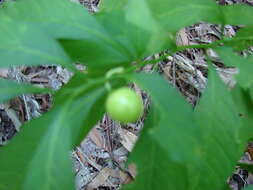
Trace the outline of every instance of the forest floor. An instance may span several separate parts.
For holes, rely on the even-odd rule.
[[[134,179],[136,175],[136,169],[132,164],[125,170],[125,165],[129,152],[131,152],[143,126],[144,117],[134,124],[128,124],[121,127],[119,123],[112,121],[106,114],[97,125],[93,127],[89,134],[82,142],[72,153],[72,157],[74,164],[76,175],[76,186],[78,190],[108,189],[119,189],[122,185],[131,183]],[[171,56],[165,60],[152,65],[147,65],[141,69],[147,72],[152,72],[155,68],[171,82],[184,96],[189,103],[194,107],[206,86],[207,80],[207,65],[203,49],[188,49]],[[41,94],[37,95],[23,95],[12,100],[4,104],[0,104],[0,146],[5,145],[20,129],[21,124],[35,117],[39,116],[50,109],[53,101],[50,94]],[[67,70],[59,66],[41,66],[39,67],[19,67],[4,69],[0,69],[0,77],[10,79],[14,79],[20,82],[26,82],[56,89],[67,83],[71,77],[71,73]],[[177,45],[207,44],[220,39],[222,35],[230,37],[235,36],[240,27],[227,25],[223,29],[218,25],[201,22],[180,30],[177,35]],[[234,75],[239,71],[235,68],[226,68],[215,52],[209,49],[208,52],[216,69],[227,86],[232,88],[235,84]],[[253,176],[247,171],[236,167],[234,172],[228,180],[232,189],[236,190],[240,189],[248,184],[253,184]],[[99,8],[100,0],[79,0],[91,13],[98,12]],[[241,159],[242,162],[253,163],[253,143],[245,147],[245,154]],[[253,6],[253,0],[219,0],[220,4],[246,3]],[[142,97],[145,105],[148,105],[149,100],[145,94],[137,86],[131,85]],[[241,52],[242,55],[253,54],[253,47]],[[163,53],[152,56],[158,57]],[[80,69],[83,69],[79,64]]]

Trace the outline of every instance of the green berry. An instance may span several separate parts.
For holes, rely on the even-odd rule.
[[[143,113],[144,108],[143,105],[141,97],[139,97],[136,93],[136,92],[131,89],[126,87],[122,87],[111,92],[107,98],[106,103],[106,110],[109,115],[112,119],[116,120],[122,123],[132,123],[137,121]]]

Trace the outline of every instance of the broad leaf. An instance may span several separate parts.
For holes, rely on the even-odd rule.
[[[253,185],[249,185],[249,186],[243,189],[244,190],[253,190]]]
[[[57,38],[72,38],[77,39],[81,38],[86,39],[97,37],[98,38],[103,38],[107,35],[104,34],[102,29],[95,20],[81,4],[74,3],[69,0],[53,0],[55,1],[45,0],[36,1],[30,0],[21,0],[16,2],[8,1],[5,9],[0,12],[2,20],[2,16],[16,21],[35,24],[37,25],[39,24],[47,32],[51,35]]]
[[[70,153],[80,136],[85,136],[91,126],[87,126],[85,121],[91,115],[90,111],[95,105],[98,106],[96,102],[104,96],[105,91],[103,87],[97,88],[93,90],[85,91],[95,85],[86,84],[87,86],[73,92],[67,98],[65,95],[65,101],[60,106],[59,103],[62,99],[61,95],[56,96],[56,105],[52,110],[41,117],[33,120],[26,124],[18,135],[8,144],[0,149],[0,189],[24,190],[28,189],[49,190],[61,189],[66,190],[74,189],[74,179],[72,166],[70,157]],[[62,88],[61,92],[71,92],[70,89]],[[96,108],[101,110],[101,106]],[[92,118],[98,119],[98,116]],[[102,114],[100,110],[98,114]]]
[[[216,48],[217,53],[227,66],[233,66],[238,68],[239,69],[239,73],[236,77],[238,82],[242,87],[246,89],[250,87],[253,83],[252,72],[253,74],[253,57],[244,58],[235,53],[232,48],[228,47],[218,47],[220,48]]]
[[[175,32],[183,27],[202,21],[206,21],[214,23],[220,23],[222,20],[222,15],[218,6],[213,0],[180,0],[182,1],[174,0],[146,0],[149,4],[149,8],[151,9],[153,14],[158,21],[163,24],[165,29],[171,32]]]
[[[32,65],[51,64],[55,64],[62,65],[66,67],[71,68],[71,63],[70,59],[66,55],[63,50],[56,41],[46,34],[40,31],[39,27],[36,25],[30,25],[20,22],[9,20],[9,18],[4,17],[0,19],[0,42],[1,40],[0,49],[0,58],[1,60],[0,67],[7,67],[15,65]]]
[[[190,158],[189,154],[193,154],[188,151],[187,143],[180,143],[182,138],[189,142],[194,147],[196,144],[196,140],[192,136],[197,133],[196,129],[197,129],[194,125],[192,108],[177,91],[177,90],[164,79],[158,75],[152,74],[133,74],[131,79],[139,85],[143,89],[147,91],[151,96],[154,106],[156,110],[160,115],[160,119],[158,123],[156,128],[150,129],[150,133],[152,133],[152,137],[158,142],[158,144],[168,151],[172,159],[176,161],[182,161]],[[174,150],[174,144],[177,144],[177,150]],[[173,96],[173,101],[168,101],[168,97],[172,99]],[[169,139],[172,143],[165,142]],[[183,118],[185,119],[179,119],[179,117]],[[150,85],[155,84],[157,85]]]
[[[249,89],[249,93],[252,101],[253,101],[253,87],[252,85]]]
[[[163,79],[157,75],[145,74],[136,74],[129,76],[130,80],[135,82],[150,94],[153,105],[151,115],[154,119],[149,119],[144,127],[144,131],[131,156],[131,162],[136,162],[138,167],[136,183],[125,188],[127,189],[161,189],[165,187],[168,189],[188,189],[193,190],[212,189],[222,189],[226,187],[226,179],[232,173],[235,164],[243,152],[245,143],[248,139],[248,135],[243,135],[243,131],[251,132],[249,125],[244,125],[243,121],[239,116],[239,112],[230,92],[226,88],[215,72],[211,69],[209,73],[209,79],[207,88],[203,95],[199,104],[194,112],[190,107],[178,93]],[[143,156],[142,151],[146,147],[150,148],[145,150],[147,156]],[[221,101],[217,101],[221,97],[227,97]],[[163,162],[166,158],[167,162]],[[173,167],[173,170],[168,169]]]
[[[153,104],[151,115],[154,119],[149,119],[144,127],[144,134],[137,143],[136,147],[133,153],[130,157],[132,162],[136,162],[138,166],[136,183],[125,188],[128,189],[162,189],[165,187],[168,189],[187,189],[189,185],[190,172],[195,165],[197,170],[197,161],[196,156],[198,153],[197,144],[198,146],[198,138],[194,138],[195,135],[198,136],[198,132],[195,125],[194,127],[193,112],[190,106],[172,86],[164,79],[158,75],[154,74],[135,74],[130,76],[130,80],[135,82],[150,94]],[[144,148],[146,152],[144,157],[143,153]]]
[[[14,21],[21,25],[23,28],[30,24],[34,27],[39,25],[39,29],[36,27],[37,32],[30,30],[31,33],[27,32],[17,37],[19,41],[21,40],[27,43],[33,44],[33,51],[37,52],[46,45],[51,47],[50,51],[54,52],[55,46],[59,44],[55,42],[50,44],[49,40],[39,36],[40,32],[43,36],[47,34],[55,38],[81,39],[86,41],[85,48],[80,49],[79,52],[81,52],[80,56],[84,54],[88,55],[89,59],[85,59],[82,63],[91,62],[95,65],[97,65],[95,58],[99,56],[104,58],[105,55],[112,63],[114,59],[113,52],[117,56],[123,57],[123,62],[125,54],[122,55],[122,49],[121,45],[114,41],[111,36],[107,34],[107,33],[98,21],[81,6],[68,0],[57,0],[53,1],[47,0],[43,0],[36,2],[32,0],[22,0],[17,2],[11,2],[7,3],[7,6],[2,13],[1,22],[2,25],[6,25],[6,33],[11,35],[15,29],[6,24],[9,20],[13,22]],[[25,60],[27,64],[31,64],[36,61],[40,64],[51,64],[43,59],[38,58],[34,61],[34,57],[29,56],[30,60]],[[14,43],[4,35],[1,35],[9,45],[8,48],[15,48],[16,43]],[[58,64],[62,62],[64,63],[64,58],[67,56],[62,52],[60,56],[54,57]],[[101,55],[99,54],[105,49],[110,49]],[[93,52],[97,48],[101,51]],[[29,40],[26,36],[30,36]],[[31,37],[35,37],[34,41]],[[6,52],[3,56],[7,56]],[[63,59],[58,61],[59,58]],[[75,58],[74,61],[78,61]]]
[[[253,25],[253,21],[252,19],[248,19],[253,17],[253,9],[251,6],[247,5],[237,4],[233,4],[235,5],[223,6],[221,7],[222,13],[223,11],[224,20],[226,24],[237,25]]]
[[[236,34],[236,36],[232,38],[226,38],[226,40],[225,45],[233,47],[236,51],[241,51],[246,49],[253,45],[253,26],[248,26],[240,29],[239,30]]]
[[[100,8],[102,12],[106,12],[117,11],[122,10],[126,5],[128,1],[129,0],[104,0],[100,2],[99,8]]]
[[[53,3],[49,0],[42,0],[38,2],[35,2],[31,0],[23,0],[19,2],[10,3],[4,13],[12,19],[19,20],[23,22],[34,23],[40,24],[43,28],[53,36],[57,38],[64,39],[70,39],[75,40],[79,39],[84,41],[85,46],[81,47],[79,57],[80,55],[81,59],[83,54],[87,54],[87,58],[82,62],[92,62],[93,58],[94,66],[96,63],[96,57],[101,57],[100,60],[105,59],[105,61],[111,57],[111,61],[114,62],[114,56],[119,57],[125,61],[129,61],[129,56],[125,49],[127,49],[120,43],[114,39],[114,36],[110,35],[107,30],[110,30],[103,25],[95,16],[90,14],[80,5],[73,3],[68,0],[55,0]],[[118,25],[113,29],[122,27],[119,22]],[[96,52],[93,52],[96,48],[100,49]],[[79,43],[77,43],[77,47],[80,47]],[[117,18],[110,17],[112,20]],[[103,51],[105,52],[101,55],[98,53],[102,53]],[[123,18],[119,18],[122,22]],[[73,54],[69,51],[70,55]],[[109,17],[110,15],[106,16]]]
[[[112,67],[115,67],[121,65],[129,64],[133,58],[132,58],[127,55],[123,53],[119,52],[121,48],[116,49],[109,46],[106,43],[102,44],[97,44],[93,42],[95,41],[89,40],[79,40],[61,39],[60,42],[61,44],[72,59],[81,63],[83,63],[88,66],[88,73],[92,75],[93,74],[102,74],[107,70]]]
[[[185,165],[175,161],[172,161],[165,150],[153,139],[150,133],[151,128],[155,127],[160,120],[160,112],[152,106],[143,130],[138,140],[133,153],[130,156],[128,163],[133,164],[137,164],[137,177],[133,183],[123,188],[125,190],[129,190],[142,189],[151,190],[159,188],[165,189],[187,189],[188,185],[188,178],[191,176],[188,176],[187,169]],[[180,176],[180,180],[175,180],[176,176]],[[145,149],[145,155],[142,153]],[[176,145],[173,142],[172,145]]]
[[[138,57],[142,57],[154,54],[166,48],[173,49],[175,44],[175,40],[168,37],[168,31],[162,29],[160,23],[156,21],[152,13],[151,9],[150,9],[146,0],[141,0],[137,1],[133,0],[129,0],[127,6],[125,10],[125,17],[127,21],[136,27],[128,31],[132,44],[134,41],[135,48],[139,55]],[[124,29],[126,31],[129,26]],[[146,18],[144,23],[143,18]]]
[[[240,166],[240,168],[246,170],[251,173],[253,173],[253,165],[252,164],[240,163],[236,165]]]
[[[252,126],[253,122],[253,116],[252,118],[253,112],[253,108],[252,110],[253,105],[252,101],[251,96],[248,91],[246,91],[241,87],[238,85],[233,89],[232,93],[234,101],[235,102],[238,115],[240,118],[242,122],[244,130],[240,130],[240,138],[243,139],[248,139],[253,138],[253,130]]]
[[[110,68],[121,65],[125,65],[129,66],[133,61],[139,60],[151,54],[157,53],[166,47],[170,47],[171,43],[168,38],[166,33],[162,31],[152,18],[153,17],[147,18],[147,24],[146,26],[138,26],[141,21],[142,13],[149,14],[148,9],[142,8],[140,12],[137,6],[136,9],[127,9],[126,13],[122,12],[102,13],[95,15],[96,21],[100,23],[100,26],[104,28],[111,41],[110,43],[103,41],[104,39],[99,40],[91,38],[86,40],[82,39],[81,40],[61,39],[60,41],[67,53],[75,60],[79,61],[88,65],[88,72],[92,73],[99,72],[104,72]],[[151,25],[149,30],[147,25]],[[135,7],[135,3],[131,6]],[[133,15],[133,10],[136,13]]]
[[[18,96],[22,94],[33,93],[45,93],[52,92],[48,89],[35,87],[31,85],[27,84],[19,84],[13,81],[2,79],[0,79],[0,87],[1,91],[0,102],[3,102],[8,100],[14,97]]]
[[[195,111],[195,120],[199,130],[201,132],[199,148],[201,154],[200,158],[203,165],[198,171],[199,179],[196,179],[196,189],[220,189],[226,184],[226,180],[231,174],[233,172],[235,163],[239,160],[244,151],[247,138],[240,135],[241,131],[250,129],[248,127],[243,129],[242,121],[239,116],[238,111],[231,94],[225,85],[218,76],[218,74],[214,71],[213,67],[210,67],[209,72],[208,85]],[[202,178],[203,174],[206,178]],[[215,181],[215,183],[211,182]]]

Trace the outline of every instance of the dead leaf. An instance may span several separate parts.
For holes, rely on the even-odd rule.
[[[134,145],[138,138],[135,134],[132,133],[127,130],[120,127],[118,128],[118,132],[121,138],[121,142],[124,147],[130,152],[131,152],[134,146]]]
[[[108,186],[107,181],[108,177],[113,175],[114,170],[109,168],[103,168],[98,174],[87,186],[87,190],[93,190],[99,187],[100,186]],[[109,184],[110,187],[113,184]]]
[[[93,142],[97,147],[102,148],[103,148],[103,139],[101,135],[101,132],[96,128],[98,127],[94,127],[90,132],[88,135],[88,136]]]
[[[8,69],[4,68],[0,68],[0,77],[3,78],[7,78],[8,74]]]
[[[176,40],[176,44],[179,46],[185,46],[189,45],[189,40],[187,36],[186,29],[184,28],[180,30],[177,34]]]

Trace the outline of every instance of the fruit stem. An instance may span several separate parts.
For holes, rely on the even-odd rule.
[[[112,76],[115,74],[123,73],[124,71],[124,67],[118,67],[114,68],[108,71],[105,75],[105,77],[107,81],[105,83],[105,87],[109,93],[112,89],[111,85],[109,81],[109,80],[111,77]]]

